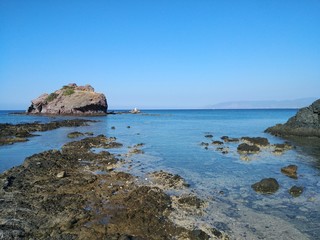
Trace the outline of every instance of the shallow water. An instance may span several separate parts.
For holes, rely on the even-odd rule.
[[[0,168],[1,172],[13,166],[21,164],[24,158],[38,152],[54,148],[59,149],[65,142],[75,140],[67,138],[67,134],[73,131],[90,132],[116,137],[118,142],[125,144],[123,148],[110,151],[119,154],[128,153],[130,146],[140,143],[146,143],[141,149],[146,153],[129,156],[133,161],[131,171],[135,174],[142,176],[146,173],[155,170],[164,169],[181,175],[190,183],[192,190],[210,202],[204,216],[199,219],[199,225],[205,225],[224,230],[236,239],[316,239],[320,234],[320,182],[319,155],[313,148],[308,152],[300,148],[290,150],[279,156],[273,155],[270,149],[266,149],[248,161],[242,161],[236,151],[237,143],[228,143],[229,153],[225,154],[215,150],[216,146],[210,145],[207,151],[199,144],[202,142],[209,142],[216,140],[225,135],[232,137],[253,136],[267,137],[271,143],[281,143],[285,140],[263,133],[264,129],[277,123],[282,123],[295,114],[296,110],[152,110],[135,115],[129,114],[112,115],[92,118],[100,121],[89,126],[76,128],[62,128],[47,132],[41,132],[39,137],[30,138],[29,142],[0,147]],[[252,184],[266,177],[273,177],[277,179],[281,187],[274,195],[261,195],[254,192],[251,188]],[[54,118],[20,115],[8,115],[6,111],[0,112],[0,122],[9,122],[13,123],[39,121],[44,122],[54,120],[65,119],[65,117]],[[298,167],[298,180],[292,179],[280,173],[280,168],[295,163]],[[287,190],[294,185],[303,186],[304,192],[300,197],[296,198],[291,197]],[[205,134],[213,134],[213,139],[205,138]]]

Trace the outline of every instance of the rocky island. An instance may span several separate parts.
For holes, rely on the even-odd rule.
[[[31,106],[27,110],[27,114],[36,114],[59,115],[99,115],[106,114],[108,106],[106,98],[104,94],[95,92],[93,87],[89,85],[82,86],[78,86],[75,83],[71,83],[54,92],[50,94],[45,93],[40,96],[32,101]]]
[[[309,106],[304,108],[300,109],[295,116],[291,117],[285,124],[278,124],[265,130],[265,132],[269,133],[276,136],[285,137],[291,136],[308,137],[320,137],[320,99],[318,99]]]

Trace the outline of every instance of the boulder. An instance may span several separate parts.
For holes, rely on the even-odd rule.
[[[254,145],[250,145],[246,143],[244,143],[240,144],[237,148],[237,151],[241,154],[246,154],[250,153],[249,154],[257,153],[261,150],[260,149],[258,146]]]
[[[289,136],[293,136],[316,137],[320,137],[320,99],[318,99],[309,106],[304,108],[300,109],[295,116],[291,117],[285,124],[278,124],[265,130],[267,132],[273,135],[278,136],[284,137]]]
[[[298,167],[295,165],[289,165],[286,167],[281,168],[281,172],[287,176],[292,178],[297,179],[297,171]]]
[[[221,141],[212,141],[212,144],[215,145],[223,145],[223,142]]]
[[[108,105],[105,95],[101,93],[94,92],[94,88],[89,85],[82,86],[78,86],[74,83],[64,86],[60,89],[50,94],[43,94],[37,98],[33,100],[26,113],[33,114],[68,115],[93,115],[106,114]]]
[[[303,192],[303,188],[304,187],[294,186],[289,189],[289,193],[294,197],[299,197]]]
[[[276,179],[272,178],[266,178],[264,179],[263,179],[259,182],[256,183],[251,186],[256,192],[264,194],[272,194],[276,192],[279,188],[279,185]]]

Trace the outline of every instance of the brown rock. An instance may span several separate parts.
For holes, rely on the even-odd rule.
[[[250,154],[257,153],[261,150],[260,149],[259,147],[255,145],[251,145],[244,143],[240,144],[237,148],[237,150],[240,154],[244,154],[248,153]]]
[[[104,94],[94,92],[94,88],[89,85],[82,86],[78,86],[75,84],[70,84],[50,94],[43,94],[39,97],[33,100],[31,106],[28,108],[27,113],[32,114],[50,114],[57,115],[61,114],[68,115],[88,115],[105,114],[107,111],[107,107],[108,107],[106,98]]]
[[[261,147],[265,147],[269,145],[270,145],[270,144],[267,138],[259,137],[242,137],[241,140],[250,144],[256,145]]]
[[[297,171],[298,167],[295,165],[289,165],[286,167],[281,168],[281,172],[289,177],[296,179],[297,179]]]

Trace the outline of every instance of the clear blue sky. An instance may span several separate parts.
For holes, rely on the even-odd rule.
[[[202,108],[219,102],[253,100],[279,100],[309,97],[320,97],[320,0],[254,0],[250,1],[198,0],[107,0],[101,1],[61,0],[0,0],[0,109],[25,109],[30,105],[30,100],[45,92],[49,93],[68,83],[75,82],[79,85],[90,83],[97,91],[106,94],[110,108],[136,107],[143,108]]]

